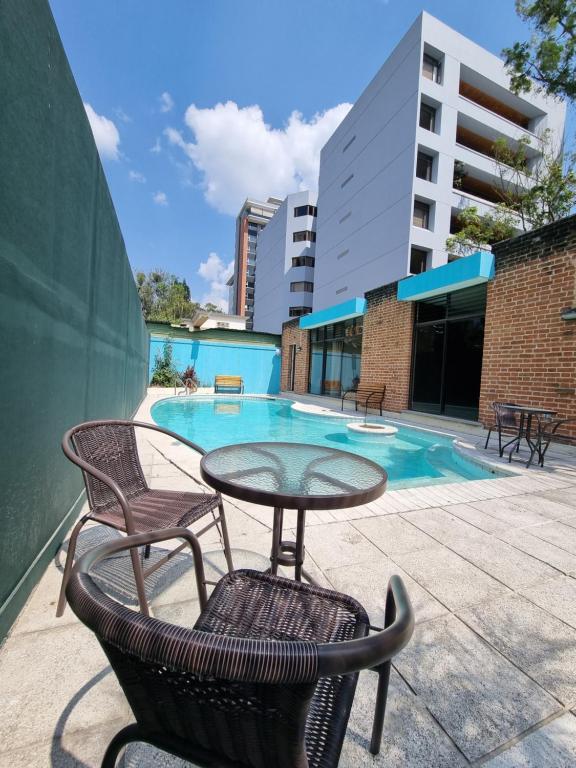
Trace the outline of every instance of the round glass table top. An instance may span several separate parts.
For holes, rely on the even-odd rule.
[[[271,506],[299,509],[332,509],[349,507],[368,502],[380,496],[384,492],[387,480],[387,472],[374,462],[354,454],[326,447],[299,443],[260,442],[225,446],[214,450],[203,456],[201,463],[201,476],[214,488],[235,498]]]

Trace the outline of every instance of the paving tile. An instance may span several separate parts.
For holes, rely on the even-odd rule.
[[[383,626],[387,584],[392,575],[398,575],[404,580],[415,614],[416,622],[427,621],[447,613],[447,608],[434,598],[393,561],[380,553],[380,557],[368,566],[363,564],[326,569],[326,575],[334,589],[356,598],[366,609],[372,623],[377,626]]]
[[[519,742],[484,764],[484,768],[573,768],[576,764],[576,717],[570,713],[566,713],[526,736]]]
[[[439,545],[418,552],[395,555],[393,559],[422,586],[451,610],[457,610],[466,606],[481,602],[489,598],[493,598],[509,593],[508,589],[485,573],[458,555]]]
[[[357,563],[369,563],[381,555],[378,549],[348,522],[342,522],[318,526],[314,526],[307,530],[305,536],[305,543],[306,549],[320,568],[324,569],[336,565],[351,565]]]
[[[458,517],[465,522],[489,534],[507,531],[510,528],[508,524],[477,508],[477,504],[489,504],[492,502],[472,502],[468,503],[459,503],[447,505],[446,511]]]
[[[564,576],[521,590],[521,594],[534,603],[572,627],[576,629],[576,580],[568,576]]]
[[[452,512],[452,505],[445,509],[437,508],[421,511],[404,513],[402,517],[443,544],[449,544],[453,541],[463,539],[477,539],[482,541],[489,537],[484,532],[464,521]]]
[[[413,639],[396,658],[395,667],[470,761],[478,759],[560,709],[560,705],[540,687],[500,654],[489,646],[454,615],[421,624],[416,627]]]
[[[0,654],[0,677],[2,692],[0,699],[0,742],[6,751],[38,741],[44,741],[62,733],[64,727],[68,731],[94,727],[108,721],[130,716],[128,705],[121,689],[95,636],[83,625],[70,626],[10,637],[5,643]]]
[[[531,528],[527,529],[511,529],[504,533],[498,534],[498,537],[519,549],[547,563],[557,569],[565,573],[576,572],[576,556],[554,545],[531,534]]]
[[[576,528],[555,521],[530,528],[530,533],[533,535],[559,547],[573,554],[576,554]]]
[[[515,589],[540,582],[545,579],[553,578],[560,575],[556,569],[500,540],[486,534],[483,538],[461,538],[452,540],[449,545],[452,550],[510,588]]]
[[[520,528],[546,522],[548,518],[536,510],[523,508],[514,503],[514,499],[520,497],[511,497],[486,500],[472,503],[471,507],[510,528]],[[451,506],[450,511],[458,512]]]
[[[571,506],[576,510],[576,485],[563,488],[545,491],[537,494],[546,499]]]
[[[469,764],[418,699],[393,668],[391,672],[383,736],[380,754],[374,758],[368,751],[370,741],[378,676],[368,671],[361,673],[339,764],[341,768],[358,768],[370,765],[376,768],[459,768]]]
[[[570,627],[521,596],[512,596],[458,612],[459,617],[498,650],[565,705],[569,706],[576,703],[576,630]]]
[[[510,501],[522,509],[529,511],[534,511],[549,519],[557,519],[574,515],[574,507],[535,494],[510,497]]]
[[[0,752],[0,764],[6,768],[66,768],[98,768],[101,764],[106,748],[116,733],[128,724],[134,718],[120,718],[120,719],[102,724],[92,728],[79,730],[71,732],[65,728],[64,733],[49,739],[24,746],[8,752]]]
[[[434,545],[435,541],[409,522],[396,515],[390,515],[383,517],[373,518],[357,521],[353,524],[356,529],[360,531],[374,544],[385,553],[389,554],[414,551]]]

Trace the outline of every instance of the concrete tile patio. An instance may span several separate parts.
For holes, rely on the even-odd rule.
[[[564,459],[551,470],[450,485],[391,491],[372,504],[336,513],[309,513],[306,533],[307,567],[322,583],[352,594],[363,602],[375,623],[380,622],[387,580],[393,572],[404,577],[416,611],[417,626],[412,641],[394,662],[382,751],[376,759],[367,752],[376,680],[374,673],[362,673],[341,760],[342,768],[369,766],[392,768],[454,768],[483,765],[492,768],[565,768],[576,765],[576,474]],[[132,719],[123,695],[96,641],[68,609],[61,620],[54,617],[62,567],[58,557],[45,573],[0,652],[0,765],[10,767],[90,768],[98,766],[108,740]],[[153,613],[160,618],[190,626],[199,611],[189,555],[181,554],[149,585]],[[224,499],[237,566],[267,567],[272,520],[270,510],[231,499]],[[141,438],[144,470],[155,487],[198,488],[199,480],[198,457],[175,446],[170,439]],[[124,765],[142,768],[186,765],[141,744],[129,748]],[[216,533],[202,540],[208,570],[216,579],[225,567]],[[133,590],[128,566],[121,578],[104,570],[100,576],[129,603]],[[84,530],[83,548],[110,533],[96,526]],[[140,415],[146,419],[149,400]]]

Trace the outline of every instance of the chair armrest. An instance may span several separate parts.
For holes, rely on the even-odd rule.
[[[202,552],[198,538],[189,529],[182,527],[173,528],[131,535],[105,543],[90,550],[81,557],[73,569],[78,573],[87,574],[93,566],[103,559],[118,552],[128,549],[145,546],[177,538],[183,538],[190,544],[193,555],[195,573],[201,610],[203,610],[207,602],[207,597]]]
[[[386,599],[385,628],[376,634],[352,640],[318,645],[319,677],[332,676],[354,672],[364,669],[376,667],[392,658],[409,642],[414,630],[414,613],[404,583],[399,576],[393,575],[389,581]]]
[[[202,455],[206,455],[206,450],[197,444],[170,430],[160,427],[157,425],[144,422],[132,421],[127,421],[124,423],[133,425],[135,427],[148,429],[162,433],[174,439],[191,448]]]

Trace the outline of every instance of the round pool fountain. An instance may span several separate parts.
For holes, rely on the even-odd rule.
[[[396,427],[380,423],[360,422],[351,422],[347,424],[348,436],[352,440],[366,440],[372,442],[386,439],[399,431]]]

